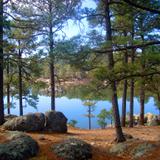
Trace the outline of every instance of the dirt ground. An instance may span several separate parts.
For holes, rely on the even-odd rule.
[[[34,160],[59,160],[51,151],[51,149],[50,149],[52,145],[57,143],[68,138],[78,138],[83,140],[89,143],[93,146],[93,160],[127,160],[131,159],[127,156],[127,152],[124,157],[120,157],[112,156],[107,153],[108,149],[113,145],[113,141],[115,137],[115,132],[114,128],[110,128],[102,130],[101,129],[91,130],[84,130],[72,128],[69,127],[68,132],[67,134],[45,133],[26,133],[35,139],[39,144],[40,148],[40,151],[38,156],[34,158],[31,159]],[[131,135],[135,138],[146,141],[149,141],[153,143],[157,143],[160,139],[160,128],[159,126],[155,127],[144,127],[140,126],[142,127],[126,128],[123,129],[124,133],[130,134]],[[160,160],[160,147],[152,152],[151,151],[147,157],[147,160]],[[5,141],[3,134],[4,131],[0,131],[0,143],[4,143]],[[146,157],[141,157],[140,160],[146,160]]]

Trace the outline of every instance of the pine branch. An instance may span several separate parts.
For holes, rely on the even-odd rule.
[[[150,42],[141,44],[128,46],[122,47],[118,46],[114,46],[113,49],[101,50],[94,50],[94,52],[101,53],[114,52],[119,51],[123,51],[128,49],[132,49],[143,48],[149,46],[156,45],[160,44],[160,41],[154,41]]]
[[[3,5],[7,4],[10,0],[5,0],[7,1],[3,2]]]
[[[160,10],[153,9],[148,7],[142,6],[133,2],[134,1],[127,0],[123,0],[123,1],[132,6],[143,10],[148,11],[155,14],[160,14]]]

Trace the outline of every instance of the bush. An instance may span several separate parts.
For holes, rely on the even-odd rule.
[[[70,120],[68,124],[69,125],[72,127],[76,127],[76,124],[79,123],[75,120]]]
[[[108,111],[106,109],[102,109],[100,113],[97,115],[98,119],[98,122],[99,126],[103,129],[107,126],[107,119],[110,119],[112,122],[112,110]]]

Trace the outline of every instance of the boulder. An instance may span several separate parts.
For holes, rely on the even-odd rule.
[[[147,122],[150,122],[153,118],[154,120],[154,114],[150,113],[146,113],[145,116],[147,118]]]
[[[22,116],[17,117],[10,120],[9,120],[3,124],[3,128],[9,130],[16,131],[14,130],[21,131],[40,131],[44,129],[45,119],[45,117],[43,113],[32,113],[30,114],[29,114]]]
[[[26,160],[34,156],[36,156],[39,150],[39,148],[38,143],[29,136],[24,134],[25,133],[17,132],[9,132],[9,140],[6,142],[2,144],[0,144],[0,160]]]
[[[52,150],[57,156],[58,157],[62,158],[64,160],[88,160],[92,158],[92,150],[91,145],[81,140],[72,138],[67,140],[66,140],[60,143],[61,144],[57,144],[53,146],[52,145]]]
[[[158,119],[153,119],[148,122],[148,126],[158,126],[159,124],[159,123]]]
[[[10,114],[9,115],[5,115],[4,119],[5,117],[5,121],[11,120],[12,119],[18,116]]]
[[[140,158],[140,157],[145,155],[157,147],[155,144],[152,144],[148,142],[144,142],[138,145],[132,150],[131,154],[134,160],[135,159]]]
[[[67,119],[64,115],[63,113],[54,111],[49,111],[45,113],[46,122],[45,127],[45,131],[54,132],[58,132],[63,133],[67,132]]]
[[[115,155],[119,155],[124,154],[124,153],[128,148],[129,146],[130,145],[124,142],[122,143],[115,144],[109,149],[109,153]]]
[[[133,157],[129,159],[140,159],[140,157],[145,156],[151,151],[157,148],[158,146],[157,144],[153,144],[149,142],[145,141],[142,141],[134,139],[133,140],[124,142],[122,143],[115,144],[109,149],[109,153],[116,156],[126,156]]]

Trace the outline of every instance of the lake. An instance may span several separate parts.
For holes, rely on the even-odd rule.
[[[59,111],[63,112],[64,114],[68,119],[68,121],[73,120],[73,119],[77,121],[78,122],[76,126],[82,128],[88,128],[88,118],[83,115],[87,114],[87,107],[83,105],[83,101],[81,99],[75,98],[68,98],[65,96],[57,98],[56,99],[56,110]],[[24,114],[26,114],[32,112],[43,112],[50,110],[50,98],[49,96],[45,96],[39,95],[39,101],[37,105],[37,108],[34,108],[31,106],[24,107]],[[111,108],[111,104],[109,101],[105,100],[98,100],[96,104],[95,111],[92,113],[96,116],[93,118],[92,119],[92,128],[100,128],[97,123],[97,117],[96,119],[97,114],[99,114],[101,110],[105,108],[105,109],[109,110]],[[152,112],[150,113],[158,114],[158,111],[154,103],[154,99],[153,98],[149,98],[149,99],[145,105],[145,113]],[[13,114],[18,115],[19,113],[18,100],[14,100],[16,108],[12,108],[11,110],[11,114]],[[140,110],[139,103],[137,98],[134,98],[134,107],[135,105],[134,112],[136,114],[138,114]],[[121,97],[118,102],[119,102],[119,107],[121,112],[121,107],[122,101]],[[127,112],[129,112],[129,102],[127,102]]]

